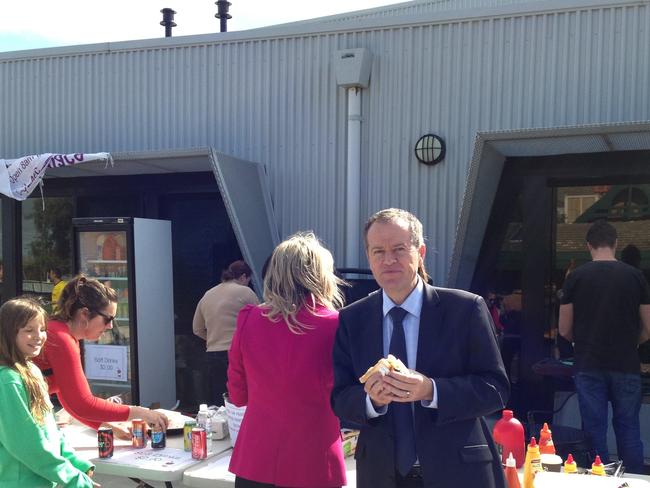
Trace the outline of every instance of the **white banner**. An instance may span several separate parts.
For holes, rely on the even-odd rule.
[[[17,159],[0,159],[0,193],[20,201],[24,201],[41,181],[48,167],[53,168],[94,161],[106,162],[112,164],[112,159],[109,153],[94,153],[86,154],[82,153],[68,154],[61,154],[46,153],[42,154],[25,156]]]
[[[89,379],[99,380],[128,381],[127,366],[127,346],[115,345],[103,345],[84,343],[85,376]]]

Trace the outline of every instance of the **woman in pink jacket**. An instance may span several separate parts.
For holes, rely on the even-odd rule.
[[[312,233],[299,233],[281,243],[273,253],[264,282],[264,304],[257,306],[245,306],[239,314],[237,326],[229,353],[228,388],[231,402],[238,406],[248,405],[230,463],[230,471],[236,474],[236,488],[261,487],[285,487],[318,488],[340,487],[346,483],[339,422],[331,409],[329,399],[333,384],[332,348],[338,321],[338,309],[344,302],[338,286],[341,282],[333,273],[333,257]]]

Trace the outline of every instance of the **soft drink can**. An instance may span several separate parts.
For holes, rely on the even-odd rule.
[[[183,430],[184,444],[184,450],[188,452],[192,451],[192,431],[196,426],[196,421],[192,420],[187,420],[189,421],[185,421]]]
[[[141,419],[132,419],[132,446],[136,448],[144,448],[147,446],[146,427],[146,422]]]
[[[151,447],[154,449],[162,449],[166,447],[166,433],[162,429],[158,427],[154,427],[151,431]]]
[[[103,427],[98,429],[98,453],[100,458],[112,458],[114,450],[114,446],[113,442],[114,438],[113,430],[107,427]]]
[[[206,430],[203,428],[197,427],[192,429],[192,458],[197,459],[207,459],[207,439]]]

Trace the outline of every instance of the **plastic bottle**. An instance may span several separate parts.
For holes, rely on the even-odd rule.
[[[549,428],[547,423],[545,422],[542,429],[540,431],[539,446],[541,454],[555,454],[556,452],[552,438],[552,432]]]
[[[599,455],[596,455],[595,459],[592,465],[591,475],[603,476],[606,476],[603,463],[602,462]]]
[[[516,462],[513,456],[512,452],[510,452],[508,457],[506,460],[505,476],[507,485],[507,488],[521,488],[519,480],[519,476],[516,467]]]
[[[528,445],[524,467],[524,484],[523,488],[534,488],[534,480],[536,473],[540,472],[542,471],[541,460],[541,455],[535,437],[531,437],[530,445]]]
[[[564,464],[564,473],[569,474],[577,474],[577,464],[574,460],[574,459],[571,453],[569,453],[567,458]]]
[[[503,410],[502,414],[502,418],[497,421],[493,429],[493,437],[501,456],[503,465],[505,466],[509,453],[512,453],[516,463],[517,468],[523,467],[525,456],[525,444],[524,429],[521,423],[517,419],[513,417],[513,410]]]
[[[208,450],[210,450],[211,442],[212,438],[211,419],[211,414],[208,408],[207,404],[200,404],[199,410],[196,421],[198,427],[204,428],[206,432],[206,437],[208,441]]]

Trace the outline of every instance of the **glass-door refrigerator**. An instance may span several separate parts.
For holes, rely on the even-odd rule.
[[[176,401],[174,340],[171,226],[170,221],[122,217],[108,218],[73,218],[75,258],[76,271],[98,280],[114,289],[117,295],[117,310],[112,329],[105,332],[98,341],[83,341],[82,350],[84,371],[94,394],[104,398],[119,396],[124,403],[146,406],[172,407]]]

